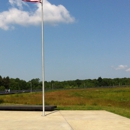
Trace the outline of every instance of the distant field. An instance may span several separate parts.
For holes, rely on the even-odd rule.
[[[130,118],[130,87],[117,87],[113,88],[95,88],[79,89],[75,89],[59,90],[47,92],[45,94],[45,101],[46,105],[57,105],[58,109],[67,110],[105,110],[124,116]],[[41,105],[42,103],[42,93],[25,93],[21,94],[5,95],[0,95],[0,103],[3,104],[24,104],[37,105]]]

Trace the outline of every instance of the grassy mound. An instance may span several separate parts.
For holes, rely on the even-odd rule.
[[[57,105],[58,109],[63,110],[105,110],[130,118],[130,87],[116,87],[114,88],[96,88],[78,89],[58,90],[45,93],[45,101],[46,105]],[[1,104],[20,104],[37,105],[41,105],[42,103],[42,93],[40,92],[38,93],[28,93],[9,95],[1,95],[0,98]]]

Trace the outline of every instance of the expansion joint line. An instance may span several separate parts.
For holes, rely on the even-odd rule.
[[[70,127],[72,130],[74,130],[67,120],[63,115],[63,113],[62,115],[60,111],[59,111],[61,115]]]

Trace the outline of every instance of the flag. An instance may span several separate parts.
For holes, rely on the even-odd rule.
[[[21,1],[30,2],[37,2],[41,3],[41,0],[23,0]]]

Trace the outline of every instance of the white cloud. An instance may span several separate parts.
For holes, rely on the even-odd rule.
[[[130,72],[130,68],[129,68],[125,70],[128,72]]]
[[[130,68],[126,65],[118,65],[117,67],[111,66],[113,69],[118,70],[123,70],[127,72],[130,72]]]
[[[116,69],[116,70],[120,70],[128,68],[127,67],[127,65],[119,65]]]
[[[28,5],[26,3],[21,0],[9,0],[9,2],[13,8],[14,7],[16,6],[21,9],[23,8],[23,4],[26,5]]]
[[[34,11],[30,11],[28,12],[23,10],[24,5],[22,4],[27,5],[27,3],[22,1],[23,0],[9,0],[9,2],[11,6],[11,8],[7,11],[0,12],[0,28],[6,30],[11,29],[9,28],[14,28],[14,26],[15,24],[25,26],[32,25],[36,25],[40,24],[41,20],[41,8],[40,3],[36,4],[33,4],[36,6],[36,10]],[[62,5],[56,5],[52,4],[46,0],[44,0],[44,21],[47,23],[54,25],[60,23],[71,23],[75,21],[75,19],[71,16],[70,15],[68,10]]]
[[[56,23],[61,22],[69,23],[74,21],[74,18],[70,17],[70,14],[69,13],[64,6],[60,5],[56,6],[57,5],[53,5],[46,0],[44,0],[44,7],[45,13],[44,18],[45,16],[45,21],[54,24],[52,23],[58,22]]]

